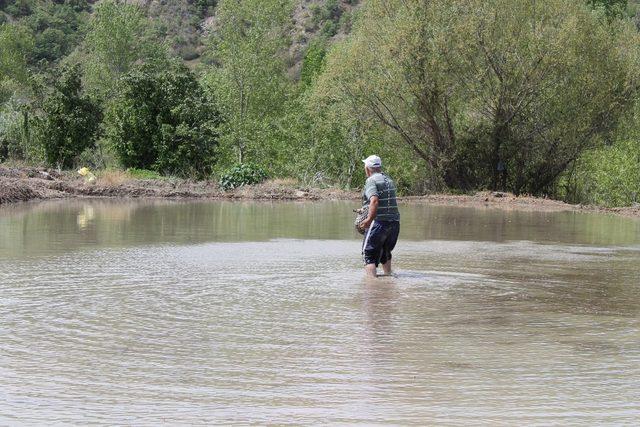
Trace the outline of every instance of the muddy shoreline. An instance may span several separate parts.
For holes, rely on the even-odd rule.
[[[38,168],[12,168],[0,166],[0,207],[9,204],[41,200],[92,198],[153,198],[182,200],[187,199],[302,201],[337,200],[359,200],[359,192],[328,188],[303,187],[290,180],[274,180],[256,185],[242,187],[224,192],[214,181],[195,181],[171,178],[163,179],[137,179],[120,176],[98,175],[97,180],[92,183],[72,172],[59,173],[53,170]],[[617,208],[605,208],[592,206],[574,205],[555,200],[522,196],[517,197],[509,193],[493,192],[479,192],[473,195],[456,195],[438,194],[400,198],[402,203],[430,204],[434,205],[552,212],[565,211],[593,212],[615,214],[629,217],[640,218],[640,206]]]

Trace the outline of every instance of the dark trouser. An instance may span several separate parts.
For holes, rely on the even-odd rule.
[[[382,221],[374,220],[371,226],[365,234],[362,251],[365,264],[375,264],[376,268],[380,263],[385,264],[393,258],[391,253],[397,242],[400,226],[399,221]]]

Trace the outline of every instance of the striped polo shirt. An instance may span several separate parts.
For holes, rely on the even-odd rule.
[[[378,196],[379,202],[377,211],[376,220],[385,221],[399,221],[400,219],[396,198],[396,188],[392,179],[383,173],[374,173],[366,180],[363,195],[363,205],[367,206],[370,202],[371,196]]]

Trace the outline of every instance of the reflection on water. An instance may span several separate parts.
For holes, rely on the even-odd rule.
[[[360,242],[352,228],[350,203],[231,203],[103,202],[93,201],[12,206],[0,209],[0,424],[318,424],[322,423],[487,425],[636,424],[640,416],[640,347],[639,222],[618,217],[569,213],[527,213],[404,205],[402,234],[396,257],[396,276],[365,281],[359,256]]]

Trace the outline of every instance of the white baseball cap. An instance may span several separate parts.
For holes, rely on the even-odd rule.
[[[376,155],[372,155],[361,161],[363,161],[366,167],[371,168],[378,168],[382,166],[382,162],[380,157]]]

